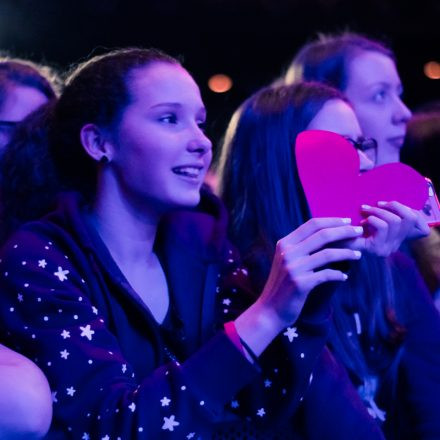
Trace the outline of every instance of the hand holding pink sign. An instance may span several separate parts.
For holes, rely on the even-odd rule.
[[[378,201],[396,201],[415,210],[419,210],[423,208],[428,198],[428,188],[424,177],[410,167],[401,163],[392,163],[383,165],[361,174],[359,157],[354,147],[342,136],[332,132],[317,130],[308,130],[299,134],[296,142],[295,151],[298,170],[301,182],[313,217],[348,217],[352,219],[352,224],[359,225],[363,217],[361,213],[361,205],[377,206]]]

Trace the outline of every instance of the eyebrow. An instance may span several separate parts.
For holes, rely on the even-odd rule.
[[[391,84],[390,82],[378,81],[379,82],[374,82],[370,84],[369,83],[369,87],[374,87],[379,86],[384,87],[390,89],[397,87],[399,89],[403,89],[403,85],[401,81],[397,84]]]
[[[162,103],[156,104],[150,107],[151,109],[155,109],[163,107],[170,107],[174,108],[179,109],[183,107],[182,104],[174,102],[164,102],[166,103]],[[202,106],[204,107],[200,107],[199,111],[204,113],[205,117],[207,112],[206,107]]]
[[[183,106],[180,103],[168,102],[164,103],[162,103],[156,104],[152,106],[151,107],[151,108],[166,107],[171,107],[180,108]]]

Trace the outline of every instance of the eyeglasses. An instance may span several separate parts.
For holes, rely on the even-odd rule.
[[[347,140],[352,143],[355,148],[360,151],[364,152],[368,150],[376,149],[377,147],[377,141],[373,138],[368,138],[360,137],[356,140],[346,137]]]

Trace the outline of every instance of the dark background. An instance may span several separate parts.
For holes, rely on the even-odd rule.
[[[399,1],[377,0],[209,0],[190,1],[180,0],[133,1],[111,0],[0,0],[0,48],[14,55],[50,63],[63,69],[93,53],[101,53],[103,49],[133,45],[158,47],[176,56],[183,56],[184,65],[191,71],[200,85],[208,110],[208,133],[216,143],[220,138],[230,115],[243,99],[278,76],[301,45],[321,32],[332,32],[348,29],[387,41],[396,52],[399,70],[405,87],[405,100],[412,109],[440,97],[440,80],[430,80],[423,74],[423,65],[430,60],[440,61],[440,0]],[[207,81],[212,74],[221,72],[231,75],[235,86],[226,94],[214,94],[208,90]]]

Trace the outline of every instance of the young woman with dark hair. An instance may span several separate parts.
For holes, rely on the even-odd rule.
[[[385,258],[396,250],[419,218],[408,208],[392,200],[380,207],[360,207],[366,217],[365,224],[373,233],[364,245],[367,250],[360,261],[351,263],[348,280],[338,286],[333,298],[333,324],[329,342],[333,352],[346,368],[368,411],[382,426],[388,438],[404,439],[417,438],[422,439],[435,438],[440,435],[440,427],[436,413],[439,402],[440,386],[438,375],[440,364],[440,318],[414,268],[402,255],[396,254],[391,258]],[[300,83],[287,86],[276,86],[263,89],[247,100],[233,117],[227,131],[221,159],[223,198],[231,214],[231,238],[240,250],[254,287],[258,291],[268,278],[270,264],[280,238],[309,219],[310,215],[299,178],[294,151],[296,137],[302,130],[313,129],[333,131],[362,143],[360,126],[352,109],[341,92],[319,83]],[[359,150],[361,170],[371,168],[374,164]],[[309,392],[319,394],[319,381],[313,381]]]
[[[396,65],[397,61],[392,50],[383,43],[355,33],[347,32],[337,35],[322,35],[316,40],[304,45],[293,59],[282,81],[290,84],[301,80],[322,82],[342,91],[352,105],[361,126],[364,135],[376,139],[378,144],[377,150],[371,150],[367,152],[376,165],[400,161],[400,152],[404,142],[411,113],[402,100],[403,88]],[[430,238],[405,243],[404,248],[415,260],[432,292],[438,289],[435,272],[438,259],[435,251],[438,241],[438,233],[433,229]],[[415,163],[410,164],[428,178],[430,174],[429,165],[437,166],[434,155],[432,160],[425,160],[425,166]],[[406,141],[409,145],[412,139],[411,135]],[[409,238],[418,238],[417,233]],[[434,182],[437,178],[438,172],[435,172]],[[416,125],[415,120],[412,126]]]
[[[211,144],[202,130],[206,115],[200,92],[192,77],[176,60],[156,50],[124,49],[98,56],[79,66],[68,78],[64,90],[48,118],[49,160],[53,159],[59,202],[56,210],[39,220],[21,226],[8,240],[0,252],[1,334],[12,347],[36,360],[49,379],[54,401],[54,417],[49,436],[68,438],[161,438],[169,435],[178,438],[229,438],[232,431],[243,438],[296,438],[296,425],[291,421],[303,397],[306,402],[311,373],[317,365],[328,380],[328,392],[339,391],[334,399],[349,410],[351,427],[364,439],[381,438],[380,432],[353,403],[347,380],[323,346],[329,329],[329,285],[308,297],[310,292],[328,281],[343,282],[347,276],[337,268],[320,268],[330,263],[359,259],[361,253],[333,242],[360,238],[362,231],[341,218],[311,220],[279,241],[268,281],[257,298],[247,286],[247,272],[225,236],[226,214],[216,197],[200,189],[211,159]],[[302,261],[302,267],[291,267],[297,261]]]
[[[364,136],[376,139],[378,146],[377,151],[369,152],[371,158],[377,165],[399,161],[399,153],[404,141],[406,130],[406,125],[411,116],[411,112],[402,100],[403,87],[396,66],[396,60],[393,52],[384,43],[350,32],[346,32],[338,35],[322,35],[316,40],[304,45],[294,58],[287,71],[283,80],[288,84],[300,81],[318,81],[341,90],[350,102],[356,114]]]

